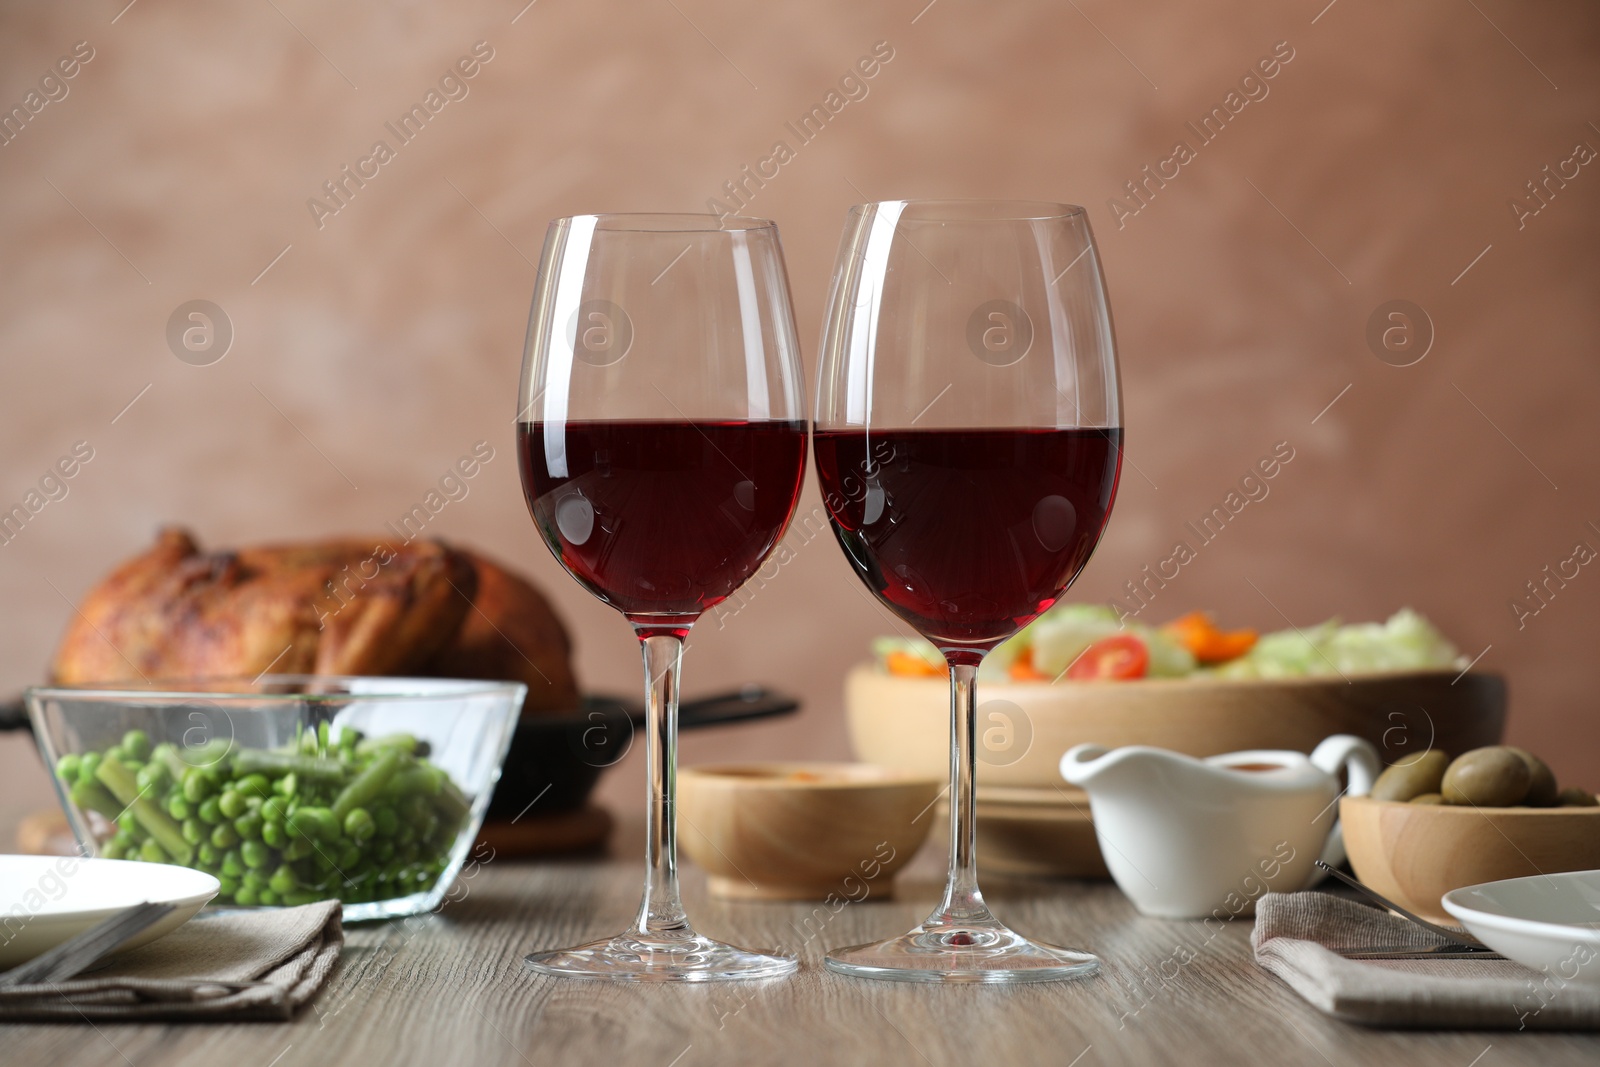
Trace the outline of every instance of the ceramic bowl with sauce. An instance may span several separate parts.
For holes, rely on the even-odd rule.
[[[893,878],[921,846],[937,820],[933,806],[943,784],[941,778],[864,764],[781,762],[683,767],[678,776],[678,833],[683,850],[707,872],[709,892],[719,897],[749,899],[885,899],[892,893]]]

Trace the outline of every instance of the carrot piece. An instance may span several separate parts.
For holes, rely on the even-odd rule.
[[[893,651],[888,654],[885,660],[885,667],[890,674],[905,677],[942,677],[946,672],[914,654],[902,651]]]
[[[1235,659],[1249,651],[1257,641],[1258,635],[1255,630],[1221,631],[1206,612],[1194,611],[1163,626],[1162,630],[1185,647],[1203,664],[1216,664]]]
[[[1008,668],[1008,676],[1012,681],[1021,682],[1048,681],[1050,677],[1038,671],[1033,664],[1033,656],[1031,647],[1023,650],[1012,662]]]

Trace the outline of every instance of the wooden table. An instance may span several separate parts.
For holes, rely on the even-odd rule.
[[[697,870],[685,875],[689,911],[704,932],[748,944],[798,948],[804,961],[798,977],[764,984],[634,987],[533,977],[521,965],[521,954],[615,932],[631,917],[640,888],[642,834],[626,824],[619,858],[525,864],[500,860],[483,868],[456,903],[424,918],[351,928],[342,966],[313,1007],[291,1024],[0,1025],[0,1062],[10,1067],[147,1067],[310,1067],[323,1064],[692,1067],[699,1065],[1025,1065],[1182,1064],[1453,1067],[1592,1065],[1600,1060],[1600,1035],[1371,1031],[1325,1018],[1251,961],[1248,922],[1234,923],[1213,938],[1203,925],[1140,919],[1110,883],[1027,883],[991,879],[986,892],[1003,918],[1037,937],[1098,952],[1106,962],[1098,978],[1010,989],[911,987],[843,978],[822,970],[823,947],[901,932],[928,910],[937,894],[939,858],[931,847],[901,879],[899,900],[853,904],[804,926],[815,905],[723,903],[707,899]],[[1169,981],[1160,975],[1180,945],[1197,955]]]

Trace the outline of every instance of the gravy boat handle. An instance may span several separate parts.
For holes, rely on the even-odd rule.
[[[1319,743],[1309,758],[1313,765],[1327,774],[1336,776],[1342,768],[1347,776],[1347,788],[1339,795],[1363,796],[1369,793],[1380,771],[1380,763],[1376,749],[1366,740],[1352,735],[1342,734],[1328,737]],[[1334,824],[1329,832],[1320,859],[1321,863],[1334,867],[1342,866],[1346,858],[1342,837],[1342,827],[1338,824],[1336,812],[1338,797],[1318,819],[1333,813]],[[1321,881],[1325,876],[1319,867],[1311,884]]]

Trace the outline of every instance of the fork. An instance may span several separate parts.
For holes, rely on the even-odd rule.
[[[1341,955],[1353,959],[1447,958],[1505,959],[1470,933],[1448,928],[1428,921],[1392,901],[1353,877],[1347,875],[1319,859],[1314,862],[1317,867],[1416,925],[1448,941],[1448,945],[1413,947],[1407,946],[1333,949]]]
[[[143,902],[120,911],[29,961],[0,974],[0,988],[22,985],[58,982],[72,978],[170,914],[175,908],[175,904]]]

